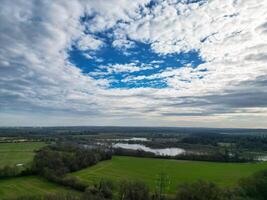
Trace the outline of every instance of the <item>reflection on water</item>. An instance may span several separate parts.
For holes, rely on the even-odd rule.
[[[157,149],[153,149],[140,144],[134,144],[120,143],[117,143],[113,144],[114,149],[115,148],[119,148],[135,150],[142,150],[147,152],[151,152],[157,155],[173,156],[178,155],[186,152],[184,151],[186,150],[179,148],[171,148]]]
[[[260,156],[256,159],[259,161],[267,161],[267,156],[266,155],[264,156]]]
[[[111,139],[107,139],[105,140],[116,141],[151,141],[149,139],[142,137],[133,137],[131,138],[123,138]]]

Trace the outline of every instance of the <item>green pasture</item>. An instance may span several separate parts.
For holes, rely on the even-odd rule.
[[[33,159],[35,149],[36,150],[37,150],[46,145],[45,143],[41,142],[22,142],[18,143],[0,143],[0,167],[2,167],[8,165],[25,164],[29,162]]]
[[[56,184],[49,182],[46,180],[39,177],[33,176],[27,176],[23,177],[13,178],[8,179],[4,179],[0,180],[0,200],[11,199],[23,196],[39,196],[47,194],[53,194],[58,193],[62,194],[65,193],[74,192],[78,195],[79,193],[68,188],[65,188]]]
[[[174,193],[178,185],[187,182],[192,182],[201,179],[214,182],[223,187],[230,186],[234,186],[240,178],[250,176],[255,172],[263,169],[267,169],[267,162],[257,163],[221,163],[211,162],[189,161],[184,161],[161,159],[128,157],[114,156],[112,160],[100,162],[99,164],[71,174],[89,183],[93,183],[98,181],[101,179],[109,179],[114,181],[125,180],[141,180],[145,182],[150,186],[152,191],[155,187],[160,174],[165,173],[169,180],[168,193]]]

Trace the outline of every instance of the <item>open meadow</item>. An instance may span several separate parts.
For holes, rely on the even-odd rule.
[[[17,177],[5,179],[0,179],[0,200],[16,198],[22,196],[30,195],[37,196],[48,194],[74,192],[74,191],[69,188],[63,187],[57,184],[50,182],[43,178],[36,176],[25,176],[21,177]],[[3,167],[7,165],[12,166],[19,164],[25,164],[31,162],[35,154],[34,150],[37,150],[46,145],[44,142],[22,142],[18,143],[0,143],[0,167]]]
[[[8,165],[12,166],[18,164],[25,164],[29,162],[33,159],[34,155],[34,151],[37,150],[46,145],[44,142],[21,142],[19,143],[0,143],[0,167],[2,167]]]
[[[160,174],[164,172],[169,180],[169,184],[168,193],[173,193],[177,190],[177,185],[187,182],[192,182],[200,179],[214,182],[221,186],[232,186],[236,184],[240,178],[250,176],[255,172],[263,169],[267,169],[267,162],[255,163],[221,163],[211,162],[189,161],[183,161],[162,159],[144,158],[114,156],[112,160],[100,162],[96,165],[71,174],[80,178],[80,179],[91,183],[96,182],[103,178],[115,181],[124,180],[141,180],[145,182],[150,186],[152,191],[155,187]]]
[[[111,160],[101,161],[95,165],[89,167],[66,175],[69,176],[74,176],[91,186],[103,179],[107,179],[113,181],[115,186],[119,186],[117,183],[124,180],[139,180],[145,182],[150,188],[150,192],[153,193],[159,183],[158,179],[164,176],[167,187],[163,192],[173,196],[180,184],[187,183],[191,183],[200,180],[210,181],[215,183],[222,187],[231,187],[236,186],[240,179],[250,176],[256,172],[267,168],[267,162],[234,163],[220,162],[189,161],[181,160],[161,159],[124,156],[113,156]],[[37,196],[48,194],[57,193],[63,194],[70,193],[79,195],[81,193],[74,190],[69,187],[65,187],[47,180],[39,176],[25,176],[21,177],[17,177],[0,179],[0,200],[9,199],[30,195]],[[23,142],[19,143],[4,143],[0,144],[0,156],[1,154],[0,166],[23,164],[29,163],[33,158],[37,150],[46,145],[44,142]],[[118,191],[118,187],[115,187],[115,195]],[[51,162],[53,162],[53,157],[50,156]],[[70,158],[71,163],[74,158]],[[59,169],[57,165],[55,169]],[[42,159],[46,160],[43,156]]]
[[[38,196],[48,194],[52,194],[59,193],[61,194],[71,192],[79,193],[70,189],[70,188],[63,187],[39,177],[35,176],[24,176],[26,177],[21,177],[2,180],[0,180],[0,200],[11,199],[23,196]]]

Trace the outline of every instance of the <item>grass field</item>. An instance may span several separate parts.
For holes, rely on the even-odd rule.
[[[27,163],[31,161],[34,155],[34,150],[36,150],[46,145],[42,142],[22,142],[20,143],[0,143],[0,167],[2,167],[6,165],[15,165],[20,163],[23,164]]]
[[[112,160],[108,161],[104,161],[92,167],[71,174],[78,177],[81,179],[90,183],[95,182],[102,178],[108,179],[116,181],[125,179],[134,180],[141,180],[146,182],[150,186],[152,190],[155,188],[157,178],[161,172],[166,173],[169,178],[170,182],[168,193],[175,193],[178,184],[195,181],[201,179],[214,182],[222,186],[231,186],[236,184],[240,178],[249,176],[258,170],[267,169],[267,162],[257,163],[246,163],[242,164],[236,163],[218,163],[210,162],[188,161],[166,160],[162,159],[142,158],[126,157],[114,156]]]
[[[41,178],[34,176],[28,176],[26,177],[21,177],[17,178],[7,179],[0,180],[0,200],[9,199],[27,195],[27,196],[31,195],[33,196],[38,195],[38,196],[46,194],[58,193],[63,194],[61,193],[74,192],[74,191],[68,188],[65,188],[55,184],[47,181]],[[79,193],[75,191],[75,193],[77,193],[78,194]]]

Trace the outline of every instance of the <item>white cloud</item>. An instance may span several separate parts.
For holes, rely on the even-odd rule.
[[[201,80],[194,79],[195,76],[189,71],[186,72],[188,77],[192,76],[191,81],[186,84],[182,83],[182,85],[187,85],[185,93],[189,92],[193,95],[200,95],[204,92],[221,92],[227,88],[245,81],[255,79],[267,71],[264,63],[266,43],[266,17],[267,3],[262,1],[222,1],[218,0],[199,5],[197,4],[171,4],[166,1],[160,3],[148,14],[140,19],[121,27],[123,32],[132,39],[151,43],[152,48],[155,52],[163,54],[176,53],[198,49],[201,55],[207,62],[198,68],[206,68],[208,72],[205,75]],[[179,77],[183,79],[186,74],[181,75],[180,73],[184,69],[179,69],[172,72],[177,74],[167,80],[171,86],[181,90]],[[160,74],[156,74],[145,78],[161,77],[171,72],[167,71]]]
[[[87,34],[83,34],[85,35],[82,35],[79,39],[77,43],[77,48],[83,51],[90,50],[97,50],[102,46],[104,45],[103,41],[100,40],[93,37],[93,36]]]
[[[131,73],[132,72],[140,71],[141,70],[140,67],[135,66],[133,63],[129,63],[131,64],[122,65],[124,64],[116,64],[108,67],[107,70],[110,73],[115,72],[113,73],[129,72]]]
[[[113,47],[118,48],[123,50],[127,49],[132,48],[135,46],[134,42],[130,41],[126,39],[117,39],[113,41],[112,44]]]
[[[99,66],[100,69],[104,69],[107,70],[107,74],[118,73],[131,73],[146,70],[153,69],[153,66],[144,64],[143,63],[139,66],[135,63],[129,63],[127,64],[111,64],[107,66]],[[105,75],[105,72],[104,73]]]
[[[146,121],[148,126],[164,120],[165,125],[179,125],[179,120],[189,125],[199,125],[201,121],[208,120],[205,125],[217,126],[222,122],[233,122],[228,126],[246,126],[247,120],[237,120],[253,113],[250,117],[250,126],[263,126],[264,116],[266,116],[266,82],[267,70],[266,65],[267,43],[267,2],[258,0],[251,1],[241,0],[224,1],[220,0],[208,1],[200,5],[196,3],[189,4],[161,0],[151,9],[144,6],[149,0],[129,1],[125,0],[57,1],[14,1],[2,0],[0,10],[0,102],[1,120],[6,116],[21,116],[23,112],[33,114],[39,112],[44,114],[40,119],[44,119],[53,112],[59,121],[63,115],[69,115],[70,119],[64,119],[69,125],[73,115],[81,117],[93,115],[97,120],[105,119],[108,123],[119,124],[116,119],[127,118],[129,126],[133,118],[136,123]],[[77,44],[80,49],[85,51],[98,49],[105,45],[103,41],[98,38],[93,34],[108,30],[112,30],[108,38],[114,38],[113,46],[117,48],[131,48],[134,41],[149,43],[154,51],[159,54],[166,54],[184,52],[197,49],[207,62],[194,69],[189,67],[167,69],[149,76],[128,77],[123,81],[152,80],[156,78],[166,81],[169,87],[161,89],[150,88],[114,89],[108,88],[110,80],[100,79],[96,80],[88,75],[84,75],[81,70],[68,61],[68,52],[72,45]],[[107,73],[129,73],[149,69],[154,66],[140,63],[106,66]],[[80,20],[84,14],[94,17],[89,21],[80,24]],[[27,113],[28,121],[35,120]],[[96,59],[89,54],[85,54],[91,58]],[[257,94],[249,93],[257,90]],[[85,30],[91,33],[86,35]],[[195,114],[202,114],[202,117]],[[243,94],[247,92],[248,96]]]

